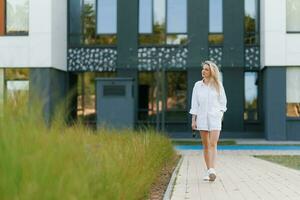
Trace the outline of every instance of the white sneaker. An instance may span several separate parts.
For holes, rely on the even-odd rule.
[[[208,169],[205,173],[205,175],[203,177],[203,181],[209,181],[210,180],[209,175]]]
[[[216,177],[216,170],[214,168],[210,168],[208,171],[209,181],[215,181]]]

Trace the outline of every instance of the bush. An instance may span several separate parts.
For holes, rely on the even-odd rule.
[[[0,199],[107,199],[111,200],[118,199],[142,199],[146,197],[152,183],[162,168],[175,154],[170,140],[164,136],[151,130],[135,132],[128,130],[113,130],[103,129],[95,132],[80,124],[75,124],[71,127],[64,124],[61,116],[56,116],[50,128],[46,126],[42,117],[41,106],[36,104],[28,109],[26,102],[16,101],[5,106],[0,123]]]

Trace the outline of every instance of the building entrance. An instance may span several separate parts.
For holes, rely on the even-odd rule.
[[[163,69],[161,70],[147,72],[143,71],[139,72],[138,79],[138,88],[139,92],[138,101],[138,126],[143,127],[150,127],[154,128],[159,131],[166,131],[170,132],[186,131],[187,129],[188,116],[187,109],[187,75],[186,71],[167,71]]]

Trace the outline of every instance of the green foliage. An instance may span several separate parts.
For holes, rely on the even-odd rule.
[[[145,199],[151,185],[163,166],[175,155],[171,142],[166,137],[151,130],[136,132],[129,130],[113,130],[103,129],[96,132],[91,130],[80,124],[75,124],[71,127],[67,127],[63,122],[65,112],[62,105],[56,115],[50,128],[45,125],[42,116],[42,105],[37,103],[29,107],[26,101],[9,101],[5,106],[0,120],[0,199],[93,199]]]
[[[224,38],[223,34],[209,34],[208,38],[209,42],[209,44],[214,45],[222,45],[224,40]]]
[[[245,26],[245,44],[256,44],[258,43],[258,39],[256,33],[259,30],[256,30],[256,23],[255,19],[250,16],[251,15],[246,15],[244,20]]]
[[[246,15],[244,20],[245,24],[245,32],[254,32],[258,30],[255,30],[255,19],[250,16],[251,15]]]
[[[142,45],[161,44],[159,45],[165,44],[165,38],[166,40],[165,31],[165,24],[163,24],[155,23],[153,27],[153,33],[148,35],[140,35],[139,40],[139,44]]]

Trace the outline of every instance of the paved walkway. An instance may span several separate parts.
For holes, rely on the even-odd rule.
[[[179,151],[179,153],[183,155],[183,160],[178,172],[174,188],[173,189],[172,200],[183,200],[187,199],[196,200],[256,200],[260,199],[265,200],[300,200],[300,171],[291,169],[286,167],[263,160],[255,158],[251,155],[269,154],[274,155],[280,154],[285,155],[300,155],[300,151],[218,151],[217,178],[215,182],[208,182],[202,181],[202,177],[205,171],[202,151]]]

